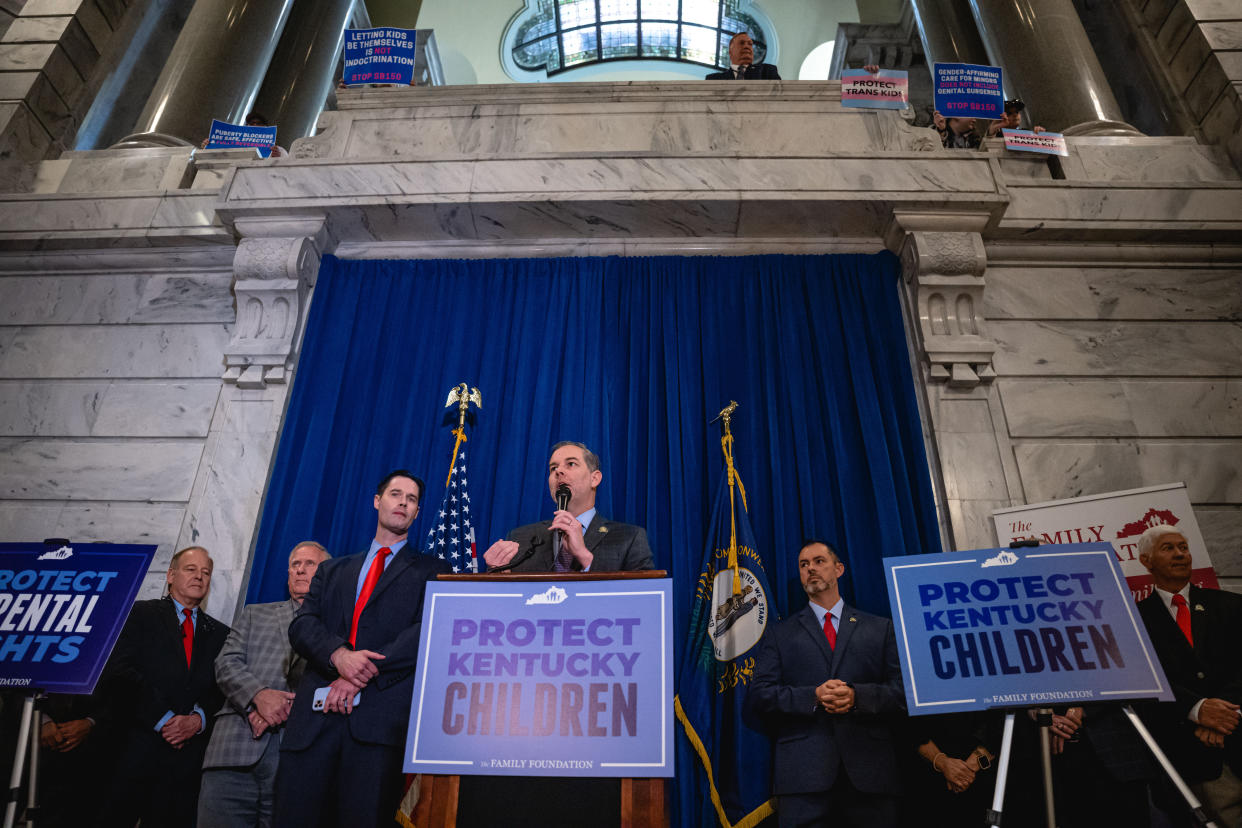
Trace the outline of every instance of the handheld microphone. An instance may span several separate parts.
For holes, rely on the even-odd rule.
[[[572,496],[571,488],[566,483],[561,483],[557,488],[555,492],[555,497],[558,511],[567,509]],[[552,534],[553,550],[553,559],[558,560],[559,556],[562,538],[562,533],[558,530]]]

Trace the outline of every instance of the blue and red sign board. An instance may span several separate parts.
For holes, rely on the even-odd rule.
[[[1172,694],[1109,543],[1085,543],[1016,550],[1004,548],[884,559],[910,715],[924,715],[993,708],[1055,706],[1145,698],[1172,700]]]
[[[91,693],[126,619],[155,552],[156,546],[84,543],[50,548],[42,543],[0,543],[0,688],[75,694]]]
[[[934,95],[934,105],[937,112],[946,117],[1000,119],[1004,111],[1004,96],[1002,82],[1002,70],[998,67],[958,63],[935,63],[933,71]]]
[[[464,580],[428,584],[404,767],[407,773],[539,776],[630,777],[672,777],[673,771],[671,579],[604,581],[477,582]]]
[[[222,149],[255,148],[261,157],[266,158],[270,157],[276,142],[277,127],[251,126],[233,124],[213,119],[205,149]]]
[[[366,29],[347,29],[344,36],[343,83],[348,86],[373,83],[407,85],[412,83],[416,49],[415,36],[417,30],[385,27]]]

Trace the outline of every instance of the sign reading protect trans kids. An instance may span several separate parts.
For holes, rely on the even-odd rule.
[[[0,688],[26,688],[58,693],[85,694],[91,693],[124,623],[155,552],[154,545],[73,544],[51,549],[40,543],[0,543]]]
[[[1040,547],[1026,550],[994,549],[884,559],[910,715],[926,715],[1000,707],[1024,707],[1143,698],[1172,699],[1172,695],[1108,543],[1089,543]]]
[[[504,582],[448,581],[428,584],[404,767],[407,773],[548,776],[630,777],[672,777],[674,768],[672,749],[672,694],[671,579],[637,579],[612,581]]]

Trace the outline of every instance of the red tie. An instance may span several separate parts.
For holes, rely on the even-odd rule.
[[[192,618],[192,610],[189,608],[184,608],[182,612],[184,619],[181,625],[183,636],[183,643],[187,667],[188,669],[191,664],[193,647],[194,629]]]
[[[348,639],[351,647],[355,646],[357,632],[360,616],[370,597],[376,584],[383,572],[385,559],[391,553],[391,549],[387,547],[381,547],[373,560],[355,604],[349,637]]]
[[[1181,594],[1175,594],[1172,599],[1172,604],[1177,608],[1176,615],[1176,622],[1189,643],[1193,646],[1193,638],[1191,626],[1191,620],[1189,608],[1185,599]]]
[[[831,613],[826,613],[824,620],[824,633],[831,649],[835,650],[835,646],[837,634],[834,626],[833,626]]]

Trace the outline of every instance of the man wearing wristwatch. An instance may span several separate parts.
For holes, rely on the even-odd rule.
[[[805,542],[798,556],[801,583],[810,600],[809,606],[768,630],[761,644],[747,704],[749,711],[760,719],[774,741],[773,792],[778,798],[778,819],[780,827],[823,825],[881,828],[897,825],[900,786],[894,726],[905,713],[904,694],[892,621],[846,606],[839,593],[838,581],[846,569],[835,549],[821,540]]]

